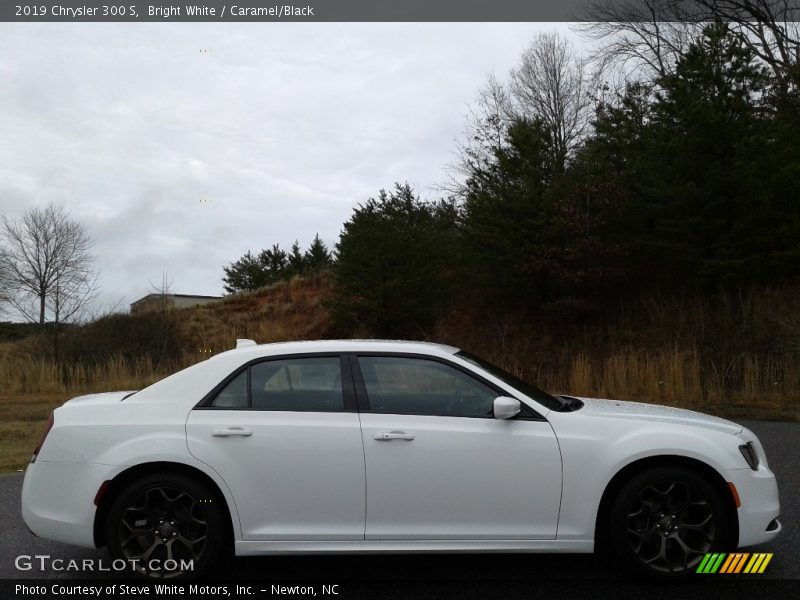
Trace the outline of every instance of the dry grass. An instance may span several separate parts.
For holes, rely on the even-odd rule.
[[[682,351],[675,348],[652,352],[629,349],[594,359],[581,352],[553,366],[537,365],[519,358],[487,357],[491,361],[551,392],[588,397],[623,399],[687,408],[730,418],[770,420],[800,421],[800,370],[793,357],[763,357],[744,355],[724,366],[717,365],[712,361],[704,361],[696,351]]]
[[[792,357],[762,357],[744,355],[721,368],[712,362],[704,362],[696,351],[682,351],[674,349],[656,353],[647,353],[628,350],[593,361],[579,353],[563,370],[547,372],[540,384],[551,390],[586,396],[628,399],[688,408],[736,418],[787,420],[800,420],[800,371]]]
[[[26,354],[0,359],[0,381],[4,382],[3,391],[7,393],[34,394],[92,393],[110,390],[138,389],[160,379],[168,373],[157,371],[148,357],[132,360],[114,356],[105,361],[82,364],[68,364]]]

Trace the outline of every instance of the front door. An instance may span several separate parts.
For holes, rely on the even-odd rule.
[[[561,460],[555,434],[547,421],[521,418],[500,421],[492,417],[492,400],[503,393],[456,367],[436,360],[417,357],[363,355],[357,358],[369,406],[361,415],[367,478],[367,506],[366,539],[489,540],[555,539],[561,492]]]

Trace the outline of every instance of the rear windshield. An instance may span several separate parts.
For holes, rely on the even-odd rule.
[[[565,404],[562,400],[547,393],[527,382],[480,358],[464,351],[460,351],[455,355],[481,368],[549,409],[557,411],[563,410]]]

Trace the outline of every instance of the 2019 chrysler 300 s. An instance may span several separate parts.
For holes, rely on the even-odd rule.
[[[374,552],[592,552],[596,545],[616,551],[630,566],[660,576],[694,571],[706,552],[769,542],[780,532],[777,484],[757,436],[738,424],[691,411],[638,403],[550,395],[457,348],[435,344],[383,341],[321,341],[260,345],[241,339],[237,347],[172,375],[141,391],[96,394],[75,398],[54,411],[25,475],[21,499],[25,524],[38,536],[81,546],[107,546],[112,558],[149,577],[181,576],[204,571],[232,547],[237,555]]]

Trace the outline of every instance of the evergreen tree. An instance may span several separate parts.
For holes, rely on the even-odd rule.
[[[751,47],[725,24],[707,26],[681,57],[672,73],[658,80],[656,88],[636,84],[629,86],[623,98],[614,106],[604,105],[599,109],[595,135],[584,151],[595,163],[594,187],[610,186],[616,189],[621,209],[609,241],[627,249],[628,287],[660,287],[667,290],[688,286],[739,285],[750,282],[782,279],[798,272],[800,231],[800,205],[794,200],[800,192],[800,152],[796,143],[797,119],[787,118],[786,96],[772,95],[775,84],[756,58]]]
[[[331,254],[327,247],[317,233],[314,238],[308,249],[305,253],[303,259],[307,269],[313,273],[319,273],[328,270],[333,264],[333,259]]]
[[[269,284],[274,283],[283,279],[288,279],[291,275],[289,267],[289,255],[275,243],[270,249],[262,250],[258,257]]]
[[[547,191],[554,175],[547,129],[540,122],[521,119],[515,122],[508,128],[507,143],[494,150],[494,157],[486,166],[474,170],[467,182],[463,220],[466,258],[473,281],[501,297],[518,300],[526,299],[530,301],[549,298],[552,292],[556,246],[553,237],[558,236],[554,205]]]
[[[234,293],[244,291],[252,291],[268,284],[269,282],[267,276],[259,259],[254,257],[249,250],[244,256],[228,266],[222,268],[225,274],[223,278],[224,290],[228,293]]]
[[[244,291],[251,291],[290,277],[289,256],[276,244],[270,249],[261,251],[256,257],[249,251],[237,261],[222,269],[225,274],[223,278],[224,288],[227,293],[234,293]]]
[[[769,175],[774,169],[771,119],[764,104],[768,81],[751,48],[724,23],[707,26],[702,35],[679,60],[674,73],[662,78],[652,106],[645,174],[650,188],[635,197],[634,213],[644,217],[647,229],[636,233],[637,246],[647,249],[642,255],[654,258],[671,272],[671,282],[694,281],[700,283],[739,282],[777,275],[783,267],[784,253],[772,237],[774,225],[797,221],[796,209],[785,205],[776,213],[780,201],[769,181]]]
[[[333,315],[340,326],[350,331],[359,328],[372,335],[387,336],[418,335],[435,319],[447,301],[448,282],[447,271],[452,262],[456,225],[455,205],[448,202],[429,203],[421,201],[408,184],[396,184],[392,191],[381,190],[377,199],[372,198],[355,209],[349,221],[345,223],[339,242],[336,247],[338,257],[334,271],[335,292],[331,307]]]
[[[303,254],[300,250],[299,242],[296,239],[288,256],[288,269],[290,276],[297,275],[302,275],[306,270],[307,265]]]

